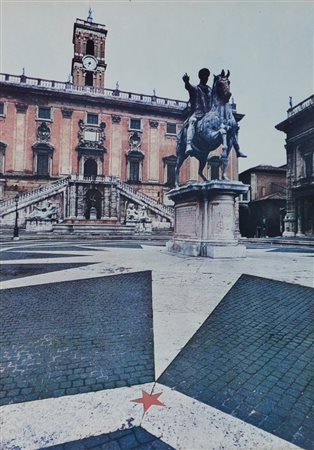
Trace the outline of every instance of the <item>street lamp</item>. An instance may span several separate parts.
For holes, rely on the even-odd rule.
[[[18,219],[18,210],[19,194],[17,193],[15,197],[14,197],[16,209],[15,210],[15,222],[13,234],[13,240],[19,240],[19,236]]]

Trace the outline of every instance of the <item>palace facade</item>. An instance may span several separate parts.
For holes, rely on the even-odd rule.
[[[291,108],[287,112],[287,118],[283,121],[276,125],[276,129],[283,131],[286,135],[287,169],[287,191],[286,214],[284,220],[284,229],[283,236],[314,236],[314,119],[314,95],[313,95]]]
[[[13,223],[14,198],[18,192],[18,206],[21,222],[32,212],[35,206],[40,207],[49,199],[58,206],[58,220],[89,220],[91,207],[96,220],[124,223],[128,203],[132,202],[139,206],[145,206],[156,220],[171,222],[171,209],[166,194],[174,184],[174,174],[176,159],[176,135],[188,113],[188,103],[184,101],[122,91],[105,87],[107,30],[103,25],[94,23],[90,17],[86,20],[76,19],[73,31],[73,41],[74,51],[71,69],[71,81],[64,82],[28,77],[24,74],[20,75],[0,74],[0,184],[2,223]],[[181,169],[180,181],[198,180],[198,161],[189,157]],[[216,177],[219,170],[217,160],[218,150],[211,155],[208,164],[208,172],[211,177]],[[228,177],[237,179],[238,170],[237,159],[233,151],[229,162]],[[238,122],[244,116],[236,112],[234,105],[234,114]]]
[[[276,167],[268,165],[259,165],[243,171],[239,175],[239,180],[245,184],[250,185],[250,189],[248,193],[241,196],[239,204],[240,209],[239,222],[241,235],[247,237],[271,237],[280,236],[283,231],[283,218],[285,213],[286,197],[286,165],[280,167]]]

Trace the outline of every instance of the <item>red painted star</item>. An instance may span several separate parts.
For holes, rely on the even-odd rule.
[[[154,394],[149,394],[143,390],[142,391],[142,397],[138,399],[132,400],[131,401],[131,402],[142,403],[144,408],[144,413],[152,406],[154,405],[159,406],[166,406],[166,405],[158,400],[158,398],[162,393],[162,392]]]

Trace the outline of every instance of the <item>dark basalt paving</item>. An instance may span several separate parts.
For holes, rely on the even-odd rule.
[[[48,450],[85,450],[89,449],[94,450],[129,450],[133,449],[142,450],[174,450],[173,448],[155,436],[149,433],[141,427],[135,427],[130,429],[120,430],[115,432],[87,438],[58,445],[48,447],[44,447]]]
[[[25,252],[29,251],[30,252],[34,250],[35,251],[45,252],[46,251],[78,251],[84,251],[87,249],[82,245],[66,245],[56,241],[55,245],[41,245],[37,244],[33,246],[33,248],[21,245],[20,247],[16,247],[13,249],[7,250],[7,252]]]
[[[150,382],[154,381],[154,364],[152,316],[151,271],[136,273],[3,290],[0,301],[0,313],[3,325],[0,331],[0,361],[2,373],[1,382],[0,405],[95,391]]]
[[[18,278],[36,275],[51,272],[55,272],[73,268],[83,267],[94,263],[57,263],[33,264],[16,264],[2,264],[0,271],[0,281],[4,281],[9,280],[13,278]]]
[[[314,398],[313,365],[313,329],[311,314],[314,297],[314,289],[300,286],[246,275],[242,275],[238,281],[158,380],[159,382],[265,430],[306,449],[313,449],[314,436],[312,431]]]
[[[75,255],[71,254],[63,254],[47,253],[41,252],[43,253],[38,253],[22,250],[24,251],[12,251],[2,252],[1,255],[1,260],[5,261],[10,260],[15,260],[36,259],[47,259],[68,257],[79,256],[84,256],[83,254],[79,254]],[[51,248],[52,249],[47,249],[47,251],[52,250],[56,250]],[[58,250],[64,250],[60,248],[59,248]]]
[[[314,248],[304,248],[300,247],[296,248],[294,247],[290,248],[288,247],[284,247],[282,248],[278,248],[270,250],[271,252],[275,252],[294,253],[310,253],[314,254]]]
[[[133,242],[119,242],[111,241],[113,242],[99,243],[94,243],[96,244],[95,247],[102,247],[106,248],[107,247],[118,248],[122,248],[141,249],[142,248],[140,244]],[[94,244],[89,244],[90,246],[94,246]]]

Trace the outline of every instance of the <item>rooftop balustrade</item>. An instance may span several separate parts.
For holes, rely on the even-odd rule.
[[[51,91],[61,91],[81,95],[86,94],[98,97],[110,98],[114,100],[120,100],[133,103],[136,102],[153,105],[172,108],[183,109],[187,107],[188,103],[180,100],[171,99],[163,97],[158,97],[155,95],[149,95],[117,90],[117,89],[98,88],[87,86],[79,86],[69,82],[63,82],[38,78],[28,77],[24,75],[19,76],[15,75],[0,73],[0,83],[25,86],[42,90],[43,89]]]
[[[291,108],[288,109],[287,113],[288,117],[290,117],[304,110],[309,107],[314,105],[314,95],[313,95],[309,97]]]

